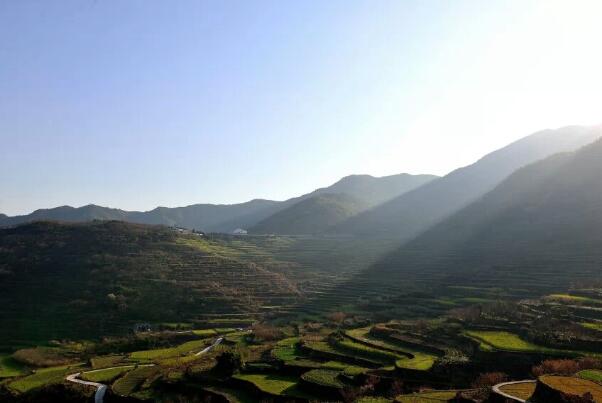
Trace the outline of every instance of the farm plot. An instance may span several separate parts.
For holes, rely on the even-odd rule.
[[[97,370],[85,372],[81,374],[80,378],[86,381],[104,383],[109,383],[111,382],[123,374],[135,368],[135,366],[130,366],[111,368]]]
[[[77,371],[77,366],[61,366],[57,367],[51,367],[37,370],[34,374],[28,376],[14,381],[9,384],[9,388],[21,393],[24,393],[37,388],[40,387],[53,384],[62,383],[65,377],[69,374]]]
[[[602,402],[602,386],[594,382],[584,379],[572,377],[557,376],[551,375],[547,375],[539,378],[538,381],[553,389],[567,394],[581,396],[589,392],[593,397],[595,402]]]
[[[211,344],[211,340],[205,339],[200,339],[187,342],[175,347],[158,349],[137,351],[130,354],[130,359],[141,361],[149,361],[175,357],[196,351],[199,351]]]
[[[273,374],[239,374],[233,376],[233,378],[253,384],[261,391],[270,395],[285,396],[313,399],[316,398],[301,390],[298,385],[298,379],[299,378]]]
[[[511,384],[500,387],[500,391],[509,395],[516,397],[520,399],[525,400],[529,399],[533,394],[535,390],[536,386],[536,382],[526,382],[524,383]]]
[[[141,389],[147,381],[151,380],[156,375],[159,370],[155,367],[140,367],[127,372],[124,376],[120,378],[113,384],[112,388],[115,393],[122,396],[129,396]]]
[[[522,339],[517,335],[509,332],[501,331],[467,331],[466,335],[480,342],[480,348],[485,351],[500,350],[539,353],[557,353],[562,351],[536,345]]]
[[[0,355],[0,378],[7,378],[25,375],[27,372],[23,365],[16,361],[11,356],[5,355]]]

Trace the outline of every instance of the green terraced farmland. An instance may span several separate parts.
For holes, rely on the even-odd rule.
[[[263,392],[273,395],[287,396],[312,399],[314,397],[299,389],[298,384],[298,378],[280,375],[270,374],[239,374],[234,376],[233,378],[248,382],[254,385]]]
[[[138,390],[146,381],[157,373],[158,369],[155,367],[139,367],[128,372],[114,383],[112,387],[113,390],[116,394],[124,396],[129,396]]]
[[[385,348],[388,350],[396,351],[402,356],[394,362],[397,368],[417,370],[425,371],[431,369],[438,358],[437,356],[429,353],[420,351],[416,349],[405,346],[402,347],[396,344],[392,341],[378,339],[370,335],[370,328],[360,328],[347,331],[346,334],[351,337],[355,338],[371,345],[375,348]],[[407,357],[408,353],[411,357]]]
[[[345,387],[345,385],[339,378],[340,372],[331,370],[321,369],[314,369],[302,375],[302,379],[307,382],[313,383],[322,386],[330,387],[338,389],[341,389]]]
[[[450,401],[457,395],[457,391],[453,390],[451,391],[432,391],[413,394],[407,395],[398,396],[395,400],[395,402],[400,403],[435,403],[446,402]]]
[[[16,361],[10,356],[6,355],[0,355],[0,378],[7,378],[25,375],[27,372],[23,365]]]
[[[36,388],[52,384],[62,383],[67,375],[74,373],[78,371],[77,366],[61,366],[57,367],[51,367],[37,370],[34,374],[19,379],[9,384],[9,388],[19,392],[24,393]]]
[[[104,369],[85,372],[80,375],[80,378],[87,381],[104,383],[108,383],[115,379],[119,376],[135,368],[135,366],[126,366],[124,367],[120,367]]]
[[[151,350],[144,350],[131,353],[130,358],[134,360],[152,360],[176,357],[185,354],[201,350],[209,345],[212,341],[205,339],[191,341],[172,348],[166,348]]]
[[[581,371],[576,375],[580,378],[596,382],[597,383],[602,383],[602,371],[593,369],[591,370],[585,370]]]
[[[552,353],[559,351],[545,347],[536,345],[521,339],[518,335],[509,332],[501,331],[467,331],[466,334],[481,343],[480,347],[485,351],[490,351],[494,349],[502,350],[539,353]]]

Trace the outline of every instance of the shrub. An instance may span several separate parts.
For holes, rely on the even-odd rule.
[[[507,380],[507,376],[503,373],[499,372],[493,372],[489,373],[484,373],[479,375],[477,379],[473,382],[472,387],[476,390],[476,394],[478,398],[483,399],[487,399],[489,395],[492,386],[503,382]]]
[[[579,371],[580,367],[578,362],[574,360],[566,359],[557,359],[555,360],[545,360],[539,365],[532,367],[532,373],[537,377],[548,374],[565,375],[567,376],[572,375]]]
[[[257,324],[252,327],[252,331],[255,338],[265,341],[270,341],[277,340],[282,338],[282,332],[278,328],[264,324]]]

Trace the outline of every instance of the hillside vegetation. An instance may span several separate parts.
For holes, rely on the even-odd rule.
[[[138,322],[174,322],[194,319],[198,314],[256,312],[264,305],[271,305],[296,298],[299,292],[283,275],[269,271],[259,265],[230,258],[227,247],[221,247],[221,254],[208,247],[199,247],[210,243],[193,235],[182,236],[167,228],[112,222],[98,222],[87,224],[63,224],[40,222],[0,231],[0,319],[4,325],[0,337],[0,344],[64,338],[94,337],[118,331],[122,332]]]
[[[367,204],[351,196],[344,194],[322,194],[304,200],[290,207],[275,214],[250,229],[252,233],[268,234],[272,233],[277,234],[299,235],[300,234],[316,234],[324,231],[336,224],[358,213],[366,208]]]

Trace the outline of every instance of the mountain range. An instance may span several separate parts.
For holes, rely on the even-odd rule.
[[[579,283],[587,284],[599,277],[602,259],[602,139],[574,152],[557,154],[519,169],[490,192],[390,254],[361,276],[402,284],[419,278],[428,278],[430,283],[494,288],[503,286],[529,290],[535,294],[544,293],[552,283],[555,287]]]
[[[400,174],[378,178],[367,175],[354,175],[346,177],[328,187],[318,189],[310,193],[284,201],[276,201],[256,199],[245,203],[227,205],[199,204],[176,208],[158,207],[148,212],[128,211],[92,205],[76,208],[68,206],[37,210],[28,215],[9,217],[0,214],[0,226],[11,226],[29,222],[45,220],[72,222],[83,222],[95,220],[115,220],[146,224],[174,226],[211,232],[230,232],[238,228],[248,229],[258,224],[257,231],[277,232],[278,228],[271,228],[271,221],[261,222],[282,211],[279,217],[294,216],[294,210],[286,214],[285,210],[305,200],[321,195],[345,194],[340,197],[328,196],[331,202],[327,205],[320,203],[324,198],[317,200],[312,211],[322,218],[330,215],[328,211],[319,211],[319,207],[323,206],[328,209],[345,198],[357,199],[355,208],[348,210],[356,213],[414,189],[437,177],[430,175],[418,175]],[[325,229],[321,220],[315,223],[315,228],[307,223],[305,227],[311,233]],[[332,225],[348,215],[337,216],[326,218]],[[337,208],[345,210],[345,206],[341,205]]]
[[[486,194],[520,168],[558,153],[573,151],[602,137],[602,126],[569,126],[560,129],[539,131],[485,156],[470,166],[460,168],[440,178],[432,175],[417,175],[401,174],[377,178],[367,175],[354,175],[346,177],[332,185],[285,201],[277,201],[256,199],[245,203],[227,205],[199,204],[176,208],[158,207],[148,212],[128,211],[92,205],[76,208],[67,206],[38,210],[28,215],[11,217],[0,215],[0,226],[11,226],[23,223],[44,220],[79,222],[98,220],[116,220],[136,223],[175,226],[211,232],[229,233],[240,227],[256,234],[311,235],[320,234],[392,239],[402,243],[409,241]]]
[[[596,140],[602,136],[602,126],[587,127],[577,126],[570,126],[555,130],[546,130],[530,135],[485,156],[470,166],[458,169],[443,177],[367,211],[350,218],[335,228],[334,232],[359,236],[394,238],[402,242],[408,241],[485,194],[494,188],[515,171],[529,164],[561,152],[573,151]]]

